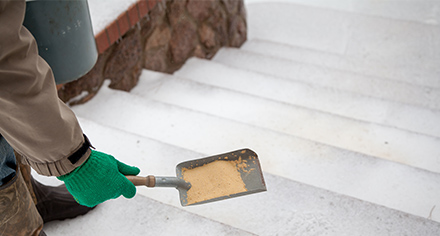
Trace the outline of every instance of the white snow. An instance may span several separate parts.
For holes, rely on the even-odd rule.
[[[115,20],[120,14],[124,12],[133,4],[137,2],[137,0],[88,0],[89,9],[91,17],[92,25],[94,34],[96,35],[106,28],[105,27]]]
[[[433,25],[440,25],[440,0],[428,0],[424,1],[418,0],[274,0],[270,2],[289,3],[293,3],[308,6],[358,13],[400,20],[411,21]],[[269,0],[245,0],[245,4],[263,3]]]
[[[96,97],[84,105],[73,107],[84,131],[98,150],[110,153],[122,161],[141,168],[141,175],[174,176],[176,164],[184,161],[247,147],[255,150],[259,155],[269,192],[192,207],[181,208],[176,189],[151,189],[139,187],[137,197],[129,200],[122,198],[106,202],[84,217],[47,224],[44,230],[51,235],[314,235],[433,235],[440,230],[439,198],[440,164],[440,130],[437,124],[439,119],[440,90],[438,62],[440,58],[439,1],[355,0],[246,0],[248,14],[249,40],[241,49],[222,49],[212,61],[192,59],[172,76],[144,70],[137,87],[129,93],[109,89],[107,81]],[[94,32],[98,32],[135,1],[106,0],[104,8],[101,0],[89,0]],[[36,178],[47,184],[58,185],[60,181],[33,173]]]
[[[366,14],[389,17],[402,20],[407,20],[434,25],[440,24],[440,0],[434,0],[425,1],[415,0],[389,0],[385,1],[369,0],[288,0],[269,1],[275,3],[292,3],[310,6],[361,13]],[[120,14],[124,12],[127,8],[138,1],[136,0],[88,0],[94,35],[100,32]],[[251,4],[268,2],[268,0],[245,0],[245,4]],[[399,7],[395,7],[397,3]]]
[[[82,91],[81,94],[80,94],[66,102],[66,104],[70,105],[71,104],[81,100],[82,99],[89,95],[90,94],[86,91]]]

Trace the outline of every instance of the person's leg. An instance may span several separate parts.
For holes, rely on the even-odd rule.
[[[7,183],[1,186],[0,187],[0,235],[8,236],[25,235],[46,235],[42,232],[43,224],[43,220],[37,210],[24,183],[23,179],[19,171],[17,171],[15,176]]]
[[[17,167],[16,160],[13,149],[12,148],[0,134],[0,186],[1,186],[9,182],[9,181],[13,179],[16,174],[16,169]]]
[[[37,200],[35,194],[33,190],[32,181],[33,179],[31,173],[31,169],[29,165],[24,164],[21,158],[20,154],[18,154],[14,149],[15,158],[16,156],[16,161],[21,173],[27,187],[35,204],[37,204]]]
[[[26,186],[18,167],[17,166],[13,149],[9,145],[4,138],[0,136],[0,171],[2,184],[0,186],[0,235],[46,235],[42,232],[43,220],[38,212]]]
[[[20,154],[15,153],[21,174],[28,188],[29,192],[35,203],[36,207],[44,222],[45,223],[56,220],[70,219],[87,213],[93,209],[79,204],[76,201],[68,191],[64,183],[56,187],[45,185],[39,182],[32,177],[30,167],[22,163]]]
[[[16,168],[20,170],[21,177],[26,187],[25,188],[28,192],[44,223],[56,220],[61,220],[73,218],[80,215],[83,215],[93,209],[85,206],[79,205],[68,191],[64,184],[56,187],[52,186],[47,186],[35,180],[32,176],[30,167],[21,163],[21,156],[17,153],[14,154],[12,147],[3,139],[0,144],[1,144],[0,150],[5,150],[4,152],[0,151],[0,163],[2,159],[7,159],[10,161],[4,163],[14,163],[13,168]],[[14,174],[12,178],[15,176],[15,169],[12,169],[12,164],[8,164],[8,173],[12,170]],[[19,168],[16,167],[18,164]]]

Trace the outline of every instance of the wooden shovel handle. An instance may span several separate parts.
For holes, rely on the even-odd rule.
[[[155,187],[156,183],[156,180],[154,176],[150,175],[146,177],[138,176],[126,176],[126,178],[130,181],[136,186],[140,186]]]

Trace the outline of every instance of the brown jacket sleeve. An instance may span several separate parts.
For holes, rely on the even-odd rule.
[[[37,46],[35,40],[28,30],[22,25],[24,17],[25,5],[24,0],[20,1],[15,0],[7,1],[1,0],[0,5],[0,133],[17,152],[22,155],[25,162],[42,175],[58,176],[66,174],[82,164],[90,156],[90,151],[74,113],[58,98],[52,71],[46,62],[38,55]]]

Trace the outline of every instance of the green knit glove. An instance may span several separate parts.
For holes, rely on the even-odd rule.
[[[139,168],[130,166],[116,160],[113,156],[100,152],[92,150],[91,154],[87,161],[70,173],[69,174],[58,177],[58,179],[64,181],[67,188],[79,204],[90,207],[93,207],[107,200],[117,198],[122,195],[127,198],[132,198],[136,193],[136,187],[123,175],[136,175],[140,172]]]

